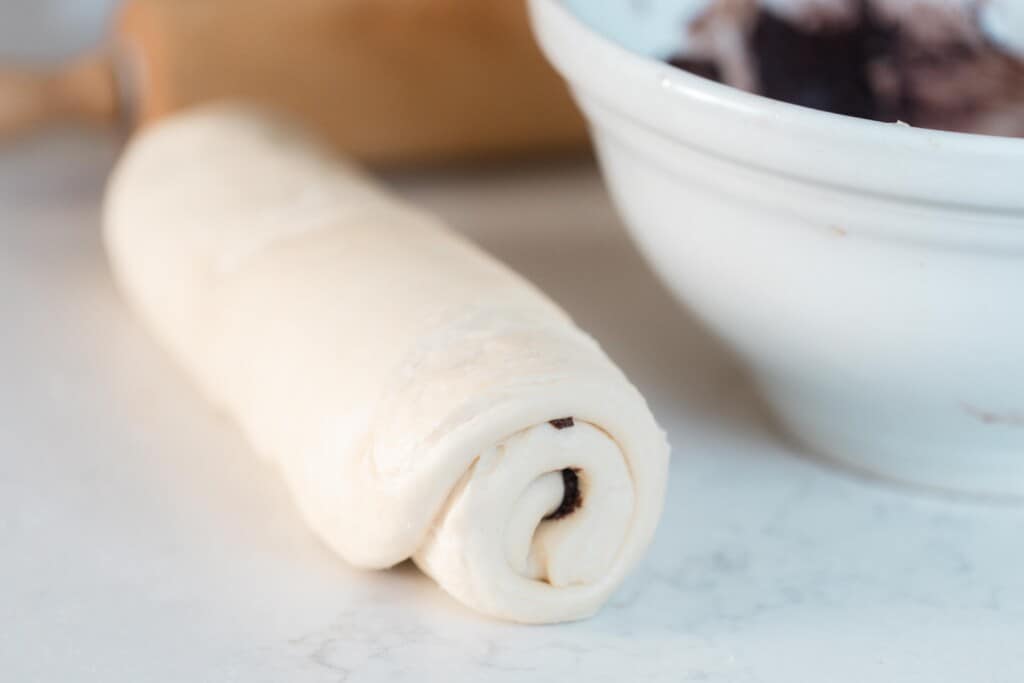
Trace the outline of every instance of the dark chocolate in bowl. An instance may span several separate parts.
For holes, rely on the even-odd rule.
[[[976,11],[961,15],[927,4],[916,7],[912,25],[896,21],[867,0],[851,0],[848,12],[832,17],[783,16],[750,0],[716,0],[686,28],[694,47],[672,54],[668,62],[689,72],[785,102],[833,113],[886,122],[902,122],[918,127],[952,131],[1024,137],[1024,62],[987,37],[981,28]]]

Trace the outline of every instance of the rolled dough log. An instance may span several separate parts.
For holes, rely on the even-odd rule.
[[[306,520],[330,547],[355,566],[383,569],[411,557],[450,594],[481,613],[522,622],[553,622],[582,618],[595,612],[637,561],[652,537],[662,507],[669,447],[641,396],[591,338],[536,288],[431,217],[398,201],[288,126],[254,110],[224,106],[174,116],[145,130],[131,143],[110,182],[104,236],[119,285],[158,337],[212,399],[236,420],[258,452],[279,465]]]

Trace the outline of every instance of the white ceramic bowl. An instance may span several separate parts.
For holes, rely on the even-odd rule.
[[[612,194],[637,242],[670,288],[738,353],[750,368],[761,391],[783,424],[815,451],[886,477],[957,491],[993,495],[1024,495],[1024,140],[936,132],[827,114],[744,93],[674,69],[655,57],[679,26],[658,29],[659,12],[682,16],[689,1],[576,0],[594,30],[569,9],[570,0],[531,0],[535,30],[548,56],[568,80],[590,122],[599,159]]]

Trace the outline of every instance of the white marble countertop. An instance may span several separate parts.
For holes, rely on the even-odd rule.
[[[593,333],[646,393],[675,447],[667,508],[658,536],[645,562],[600,615],[586,622],[548,627],[525,627],[487,621],[458,606],[410,565],[385,573],[355,572],[336,559],[303,528],[276,473],[254,458],[233,428],[217,416],[128,314],[108,277],[98,237],[100,191],[117,146],[111,139],[67,131],[0,151],[0,587],[0,680],[22,683],[86,683],[462,681],[705,681],[710,683],[897,682],[1018,683],[1024,679],[1024,510],[945,500],[853,478],[792,451],[770,430],[740,375],[694,320],[672,303],[631,248],[590,165],[391,178],[400,191],[438,212],[544,287]]]

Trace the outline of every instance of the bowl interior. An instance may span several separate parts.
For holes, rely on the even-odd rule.
[[[605,37],[634,52],[649,57],[664,59],[676,51],[683,44],[686,26],[692,16],[708,4],[706,0],[564,0],[564,4],[579,18],[590,27]]]
[[[547,55],[568,81],[594,128],[610,139],[628,141],[635,149],[642,142],[649,158],[677,165],[682,148],[775,176],[793,178],[812,185],[918,204],[975,209],[1018,216],[1024,211],[1021,171],[1024,166],[1024,139],[930,130],[834,114],[777,101],[723,85],[669,66],[662,60],[685,46],[686,29],[692,16],[708,5],[705,0],[530,0],[535,28]]]

